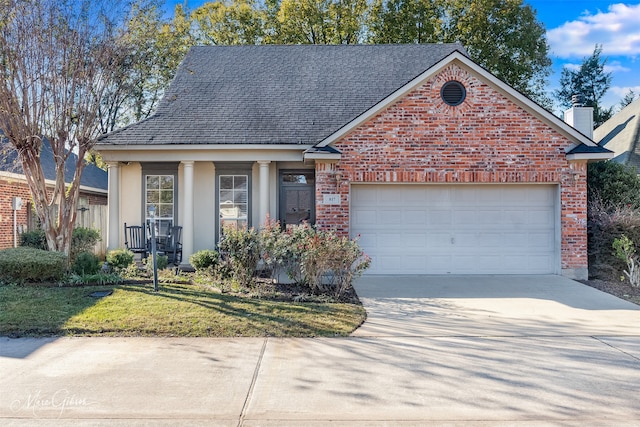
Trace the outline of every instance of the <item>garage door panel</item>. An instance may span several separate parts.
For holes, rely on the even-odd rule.
[[[423,252],[425,252],[420,249],[427,245],[428,235],[423,232],[418,232],[414,233],[408,233],[402,235],[403,244],[411,248],[416,248]]]
[[[552,250],[555,243],[555,239],[547,233],[529,233],[528,238],[528,246],[532,248],[537,248],[541,250],[546,252]]]
[[[377,212],[373,211],[366,211],[360,210],[352,213],[353,222],[354,221],[361,225],[360,228],[364,228],[375,229],[378,223],[377,216]]]
[[[449,246],[451,243],[452,235],[448,232],[443,233],[441,232],[429,232],[427,238],[427,247],[425,247],[425,251],[429,253],[437,253],[443,250],[443,248]]]
[[[408,209],[404,211],[404,215],[403,219],[408,226],[420,227],[421,226],[426,226],[428,222],[427,218],[427,214],[426,210],[422,209],[423,210],[416,210]]]
[[[533,274],[556,273],[559,266],[558,240],[556,236],[559,217],[556,207],[557,187],[550,185],[371,185],[352,185],[351,228],[352,235],[361,234],[360,243],[365,252],[372,256],[371,274],[395,273],[432,274],[458,273],[501,274],[529,273]]]
[[[450,226],[453,222],[452,215],[452,210],[431,210],[427,209],[428,221],[428,225],[434,227],[446,226]]]

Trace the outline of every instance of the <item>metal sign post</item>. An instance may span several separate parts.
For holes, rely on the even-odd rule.
[[[156,223],[155,212],[155,206],[151,205],[149,208],[149,214],[151,229],[151,251],[153,271],[153,279],[154,291],[157,292],[158,290],[158,279],[156,259],[156,240],[155,227]]]
[[[13,197],[12,201],[13,219],[14,248],[17,247],[18,243],[17,228],[17,211],[22,209],[23,200],[19,197]]]

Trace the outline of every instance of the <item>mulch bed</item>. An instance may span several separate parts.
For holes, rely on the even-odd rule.
[[[640,305],[640,287],[635,287],[631,286],[628,280],[612,280],[593,279],[589,280],[581,281],[580,282],[604,292],[611,294],[619,298],[627,300],[639,305]]]

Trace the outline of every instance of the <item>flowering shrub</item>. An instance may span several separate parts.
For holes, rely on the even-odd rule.
[[[266,223],[260,230],[231,227],[225,228],[219,244],[219,251],[200,251],[191,261],[193,266],[218,280],[221,287],[226,288],[246,289],[252,286],[258,267],[262,261],[262,271],[268,271],[272,279],[277,280],[280,273],[284,271],[292,282],[308,287],[309,291],[316,294],[325,294],[340,300],[351,288],[353,281],[362,275],[370,265],[370,258],[363,253],[356,240],[342,237],[331,231],[320,231],[307,224],[299,225],[282,230],[278,222],[267,219]]]
[[[263,250],[262,257],[264,264],[270,269],[272,278],[277,279],[280,272],[284,270],[291,281],[297,283],[304,282],[304,278],[302,277],[300,265],[306,244],[310,237],[316,233],[314,229],[307,224],[298,225],[283,231],[278,222],[268,220],[266,224],[260,231],[260,238]]]
[[[370,258],[364,254],[355,240],[339,236],[332,232],[314,230],[314,234],[307,239],[301,255],[301,269],[305,283],[309,285],[314,292],[327,294],[340,299],[352,286],[353,281],[362,275],[370,265]]]

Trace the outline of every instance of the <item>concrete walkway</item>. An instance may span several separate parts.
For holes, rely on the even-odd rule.
[[[117,338],[0,339],[0,425],[114,425],[315,426],[511,425],[526,426],[640,425],[640,308],[561,277],[546,276],[522,278],[460,277],[364,278],[356,286],[370,317],[350,338],[326,339],[181,339]]]

